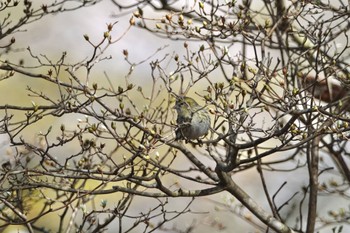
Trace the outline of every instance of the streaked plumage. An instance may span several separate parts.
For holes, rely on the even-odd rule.
[[[210,119],[208,111],[203,107],[198,104],[195,100],[189,97],[179,97],[177,100],[174,108],[176,109],[177,113],[177,123],[178,127],[176,131],[176,139],[183,139],[190,140],[197,139],[207,134],[210,127]]]

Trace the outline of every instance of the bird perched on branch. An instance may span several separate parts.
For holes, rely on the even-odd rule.
[[[207,134],[211,123],[209,114],[205,107],[199,105],[193,98],[187,97],[178,97],[174,108],[177,112],[177,123],[178,127],[176,131],[176,140],[182,139],[189,140],[198,139],[203,136]]]

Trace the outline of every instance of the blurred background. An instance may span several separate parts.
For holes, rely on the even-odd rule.
[[[109,58],[95,65],[90,77],[89,84],[97,83],[101,86],[109,86],[110,82],[106,78],[106,73],[115,87],[123,83],[130,72],[131,66],[125,59],[123,51],[128,50],[128,59],[138,65],[133,69],[129,78],[131,82],[136,83],[145,89],[149,88],[151,71],[150,62],[176,52],[180,54],[185,52],[183,48],[183,41],[176,41],[157,37],[151,33],[134,26],[129,30],[129,21],[132,15],[133,11],[120,12],[116,6],[110,1],[102,1],[95,5],[82,8],[76,11],[66,12],[46,16],[42,19],[25,26],[22,31],[15,34],[17,52],[3,55],[2,60],[8,59],[14,62],[23,63],[28,67],[37,63],[30,55],[28,49],[36,56],[43,54],[50,60],[55,61],[59,60],[64,52],[66,52],[66,63],[73,63],[90,58],[93,48],[83,37],[88,34],[90,42],[96,43],[102,39],[108,24],[115,23],[111,39],[121,38],[118,42],[110,46],[104,56]],[[250,221],[259,222],[247,211],[239,208],[239,203],[228,194],[222,193],[217,195],[196,199],[190,208],[192,213],[186,214],[165,226],[168,232],[180,232],[190,226],[194,227],[193,232],[235,232],[261,232],[258,226],[252,225]],[[54,85],[50,85],[46,82],[28,80],[23,76],[16,77],[0,82],[0,104],[7,104],[31,106],[33,99],[28,95],[27,86],[40,90],[52,91],[52,95],[59,94]],[[302,196],[302,187],[309,183],[307,169],[295,176],[286,177],[274,175],[274,172],[266,172],[266,179],[271,189],[271,193],[275,193],[283,183],[287,182],[277,199],[277,203],[284,203],[296,190]],[[262,190],[259,173],[254,168],[237,174],[233,179],[254,199],[266,209],[268,209],[268,204]],[[59,118],[51,117],[39,122],[31,132],[26,131],[23,137],[34,140],[39,132],[45,131],[52,125],[71,124],[72,128],[76,126],[80,116],[72,114]],[[348,200],[324,200],[321,196],[318,209],[327,211],[330,206],[334,209],[349,208]],[[136,198],[131,211],[135,213],[146,212],[158,201],[141,198]],[[172,210],[184,208],[190,200],[183,198],[170,198],[168,208]],[[1,148],[2,160],[8,161],[7,156],[14,148],[9,146],[9,142],[7,136],[1,136]],[[42,225],[54,232],[57,227],[54,214],[50,214],[42,221]],[[27,232],[20,226],[13,225],[1,230],[3,232]],[[109,194],[107,198],[109,205],[113,206],[118,199]],[[234,56],[240,53],[240,47],[233,47],[229,50]],[[116,221],[114,230],[111,226],[107,232],[115,232],[118,227]],[[40,6],[47,1],[36,1],[32,4]],[[190,42],[193,47],[200,46],[201,42]],[[298,212],[292,211],[284,214],[297,216]],[[330,228],[319,230],[319,232],[332,232]],[[345,226],[343,232],[350,231],[350,227]],[[160,13],[154,11],[153,17],[158,17]],[[300,157],[300,163],[305,163],[305,158]],[[283,153],[277,153],[273,156],[283,156]],[[22,13],[13,11],[14,16]],[[180,5],[188,1],[178,1]],[[207,162],[212,166],[212,162],[208,158]],[[151,7],[143,9],[151,11]],[[124,3],[129,4],[131,0]],[[201,88],[195,90],[200,92]]]

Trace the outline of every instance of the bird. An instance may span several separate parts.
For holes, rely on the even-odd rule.
[[[185,96],[178,97],[176,102],[174,108],[177,112],[177,118],[176,122],[178,127],[175,132],[176,136],[175,135],[175,140],[185,139],[186,141],[191,140],[198,139],[203,136],[207,134],[210,128],[211,120],[208,112],[204,107],[199,105],[193,98]]]

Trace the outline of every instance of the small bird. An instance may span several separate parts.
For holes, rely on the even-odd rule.
[[[178,127],[176,131],[176,136],[175,140],[183,139],[188,140],[198,139],[203,136],[207,133],[210,127],[211,122],[210,117],[208,112],[205,108],[201,106],[193,99],[189,97],[178,97],[174,108],[177,112],[177,123]]]

